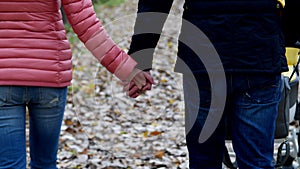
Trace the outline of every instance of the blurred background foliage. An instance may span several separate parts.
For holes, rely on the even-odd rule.
[[[94,8],[97,8],[98,6],[111,7],[109,8],[114,7],[115,7],[120,5],[126,1],[124,0],[92,0],[93,4],[94,4]],[[68,23],[67,18],[63,9],[62,7],[63,22],[64,21],[67,25]]]
[[[94,5],[95,11],[98,11],[95,9],[100,6],[110,8],[116,7],[120,5],[126,1],[124,0],[92,0],[92,1]],[[68,35],[68,38],[71,43],[71,46],[73,43],[77,43],[80,41],[77,38],[68,22],[66,15],[63,9],[62,7],[61,12],[62,10],[63,20],[65,24],[66,31]]]
[[[95,5],[104,5],[108,7],[111,7],[118,6],[126,1],[124,0],[92,0]]]

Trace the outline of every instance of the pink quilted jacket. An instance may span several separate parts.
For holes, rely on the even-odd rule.
[[[72,78],[72,65],[71,61],[72,55],[69,42],[67,40],[60,10],[62,4],[68,17],[69,21],[78,37],[99,61],[104,66],[112,73],[122,80],[126,79],[135,67],[136,63],[133,59],[118,47],[110,38],[97,18],[92,5],[91,0],[0,0],[0,85],[14,85],[37,86],[59,87],[68,86]]]

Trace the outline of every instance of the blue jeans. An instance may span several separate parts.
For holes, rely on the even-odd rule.
[[[26,107],[28,108],[29,116],[30,134],[29,138],[31,162],[30,163],[32,169],[57,169],[56,165],[59,137],[66,101],[67,87],[59,88],[37,87],[7,86],[0,86],[0,164],[0,169],[26,169],[26,134],[25,130],[26,126]]]
[[[211,89],[209,79],[206,75],[195,75],[196,83],[191,82],[191,77],[183,76],[183,81],[186,117],[186,124],[192,124],[190,128],[187,132],[186,138],[189,155],[190,169],[221,169],[225,144],[225,139],[230,131],[234,150],[237,156],[237,163],[240,169],[274,169],[272,161],[273,160],[274,136],[278,106],[281,94],[280,89],[280,75],[246,75],[226,74],[227,92],[224,111],[221,119],[212,135],[203,143],[199,143],[198,139],[209,111],[211,98],[219,96],[211,96]],[[190,118],[197,113],[194,119]],[[194,93],[199,92],[198,96]]]

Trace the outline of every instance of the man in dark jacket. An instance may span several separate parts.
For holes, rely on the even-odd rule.
[[[236,155],[239,168],[243,169],[274,168],[273,164],[274,132],[279,100],[280,100],[281,72],[288,70],[285,55],[285,44],[280,25],[279,13],[276,7],[276,0],[243,0],[239,1],[209,0],[186,0],[184,5],[183,22],[179,39],[178,56],[175,70],[183,74],[183,83],[186,117],[186,138],[191,169],[210,169],[221,168],[222,164],[226,134],[230,130],[232,141]],[[167,15],[155,15],[159,13],[168,13],[174,0],[139,0],[135,31],[130,48],[129,54],[137,60],[142,69],[146,70],[151,68],[154,49],[160,36],[157,31],[162,29]],[[141,15],[146,12],[156,12],[146,15]],[[152,27],[155,31],[147,30]],[[198,34],[195,28],[199,29]]]

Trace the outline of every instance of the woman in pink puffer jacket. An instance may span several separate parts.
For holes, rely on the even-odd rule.
[[[56,168],[56,160],[60,131],[66,99],[67,88],[72,78],[72,65],[71,61],[72,55],[69,42],[66,37],[66,33],[62,19],[60,8],[62,5],[68,17],[68,19],[74,31],[85,45],[99,61],[109,71],[121,80],[129,82],[132,81],[139,87],[146,84],[150,87],[153,83],[153,78],[146,73],[135,68],[137,63],[114,43],[103,28],[94,11],[91,0],[0,0],[0,136],[0,168],[26,168],[26,140],[25,133],[26,107],[28,108],[30,117],[30,146],[31,168],[36,168],[49,169]]]

